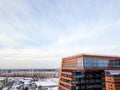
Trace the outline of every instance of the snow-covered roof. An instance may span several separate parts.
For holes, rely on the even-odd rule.
[[[45,87],[50,86],[57,86],[57,81],[56,83],[57,79],[55,82],[55,78],[54,80],[50,79],[46,79],[44,80],[40,80],[35,82],[37,86],[47,86]]]
[[[107,70],[105,71],[110,73],[110,75],[120,75],[120,70]]]
[[[25,82],[23,83],[25,84],[31,84],[33,82],[30,80],[20,79],[19,81]]]
[[[5,79],[5,77],[0,77],[0,81]]]

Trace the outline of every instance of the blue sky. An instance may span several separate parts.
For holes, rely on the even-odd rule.
[[[83,53],[99,54],[114,55],[120,55],[120,4],[120,0],[1,0],[0,3],[0,59],[1,63],[0,64],[0,68],[59,68],[60,66],[61,58],[72,55]]]

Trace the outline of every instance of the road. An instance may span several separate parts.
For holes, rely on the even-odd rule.
[[[5,84],[6,85],[1,88],[3,89],[0,89],[1,90],[9,90],[12,85],[13,85],[14,81],[9,81],[9,82]]]

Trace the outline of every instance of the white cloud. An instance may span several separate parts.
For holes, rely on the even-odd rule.
[[[86,2],[84,2],[84,5],[78,4],[80,3],[65,1],[64,4],[55,2],[56,6],[55,5],[53,6],[50,2],[44,1],[46,2],[39,1],[41,2],[34,1],[30,3],[24,0],[18,1],[11,0],[10,2],[8,1],[2,1],[4,0],[0,1],[0,35],[0,55],[1,61],[0,68],[59,68],[60,62],[61,62],[61,58],[64,57],[71,55],[82,53],[112,54],[118,54],[119,51],[116,53],[116,50],[120,50],[119,49],[120,44],[119,41],[113,41],[109,43],[105,42],[109,40],[102,38],[111,30],[111,27],[115,32],[120,29],[120,19],[114,20],[114,16],[112,19],[106,18],[107,15],[103,13],[100,14],[96,11],[89,13],[87,13],[92,8],[94,8],[91,3],[90,7],[86,7],[85,8]],[[107,7],[106,8],[105,12],[104,10],[103,12],[111,13]],[[91,17],[96,15],[93,14],[98,14],[101,16],[99,17]],[[102,6],[98,6],[96,10],[98,10],[103,11],[99,8]],[[108,37],[112,37],[111,33]],[[84,10],[82,8],[84,6]],[[87,11],[83,11],[86,10],[89,10]],[[86,14],[91,14],[89,15]],[[94,19],[97,18],[96,20]],[[113,29],[118,29],[116,30]],[[100,40],[102,39],[103,41]]]

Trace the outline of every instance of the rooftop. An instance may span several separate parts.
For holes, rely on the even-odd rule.
[[[91,54],[79,54],[77,55],[69,56],[62,59],[66,59],[70,58],[74,59],[74,58],[87,57],[100,58],[113,58],[120,59],[120,56],[108,55],[103,55]]]
[[[107,70],[105,71],[107,75],[120,75],[120,70]]]

